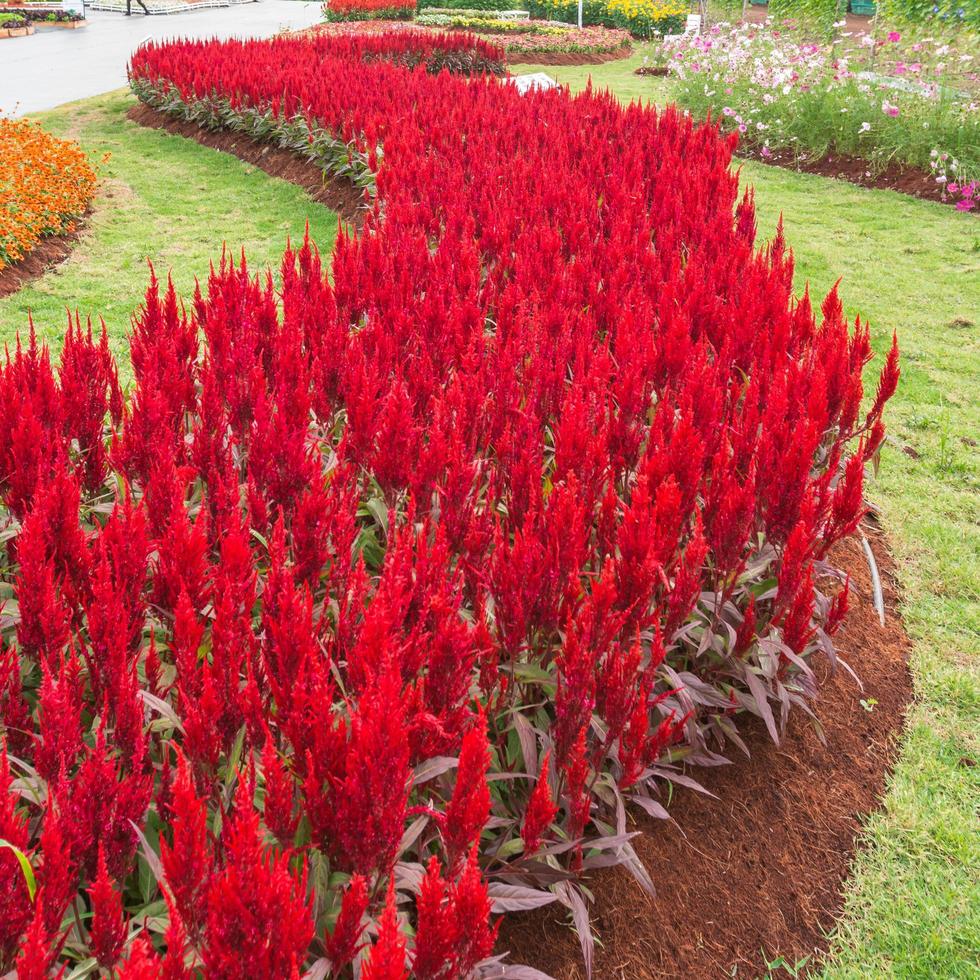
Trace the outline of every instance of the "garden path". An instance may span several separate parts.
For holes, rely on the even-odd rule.
[[[44,30],[28,38],[4,41],[0,48],[0,112],[18,116],[43,111],[63,103],[107,92],[126,85],[126,68],[132,51],[147,37],[258,37],[271,35],[284,28],[295,29],[308,27],[322,20],[320,3],[301,0],[264,0],[254,3],[161,16],[126,16],[118,13],[87,11],[88,26],[80,30]]]

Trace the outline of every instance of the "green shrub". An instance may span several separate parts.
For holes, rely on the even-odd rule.
[[[962,27],[980,29],[980,2],[976,0],[879,0],[878,7],[880,18],[889,22],[902,22],[927,25],[931,29],[958,29]]]
[[[499,10],[483,10],[475,8],[465,8],[457,9],[450,7],[426,7],[421,15],[426,17],[443,15],[483,20],[490,19],[498,19]],[[519,9],[519,6],[512,9]]]

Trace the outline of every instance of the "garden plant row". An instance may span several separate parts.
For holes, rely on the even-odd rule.
[[[747,712],[761,718],[773,736],[816,695],[812,655],[829,655],[848,602],[827,553],[862,517],[862,473],[883,439],[882,411],[899,378],[894,345],[868,411],[862,412],[862,371],[871,356],[866,325],[847,323],[835,292],[816,310],[793,294],[793,259],[781,236],[757,249],[753,203],[729,168],[734,140],[675,111],[622,105],[605,93],[519,92],[487,71],[500,52],[477,41],[403,33],[395,37],[148,43],[133,56],[131,82],[141,100],[178,118],[277,142],[362,185],[368,210],[361,234],[340,236],[328,275],[310,241],[285,251],[279,285],[225,255],[186,309],[152,277],[130,337],[134,385],[124,398],[104,335],[71,324],[57,371],[33,339],[12,353],[0,374],[0,491],[5,512],[4,645],[0,665],[0,970],[41,978],[54,960],[95,962],[125,978],[346,976],[356,960],[363,979],[535,976],[495,959],[496,914],[560,903],[568,908],[589,962],[592,942],[584,874],[619,863],[653,888],[630,843],[628,809],[663,817],[664,786],[693,782],[687,766],[723,764]]]
[[[527,12],[542,27],[562,22],[569,25],[578,24],[578,4],[564,0],[532,0],[523,4],[513,0],[477,0],[473,4],[464,0],[431,1],[420,3],[415,0],[326,0],[322,9],[327,21],[392,20],[412,20],[417,13],[424,17],[431,17],[430,10],[440,10],[439,16],[457,11],[471,15],[458,18],[464,23],[443,21],[440,26],[476,29],[472,13],[512,12],[517,9]],[[586,0],[583,6],[583,26],[604,28],[625,31],[637,38],[647,38],[681,32],[689,6],[681,0]],[[506,22],[497,21],[497,32],[506,31]],[[511,20],[509,26],[511,30],[521,29]]]

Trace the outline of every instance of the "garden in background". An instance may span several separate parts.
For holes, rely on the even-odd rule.
[[[56,241],[59,267],[20,275],[0,309],[9,354],[0,374],[0,494],[5,517],[0,702],[0,967],[19,976],[220,977],[491,977],[829,974],[969,976],[977,944],[977,756],[976,311],[979,306],[973,50],[969,24],[902,23],[876,37],[807,16],[770,26],[716,26],[662,43],[651,24],[671,3],[602,8],[585,29],[598,65],[547,67],[549,37],[581,56],[557,6],[530,32],[469,5],[459,8],[333,7],[326,28],[267,41],[148,43],[132,58],[131,95],[86,101],[35,123],[5,123],[5,139],[65,181],[0,177],[0,277]],[[932,183],[899,195],[793,171],[842,157],[861,161],[867,181],[898,170]],[[522,94],[506,75],[550,70],[565,87]],[[708,886],[727,921],[706,926],[699,890]],[[745,848],[725,871],[714,853]]]

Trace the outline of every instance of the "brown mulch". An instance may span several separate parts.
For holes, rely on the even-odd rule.
[[[841,911],[843,886],[857,847],[862,818],[879,806],[912,690],[907,666],[910,644],[899,617],[893,564],[880,535],[868,526],[883,583],[887,617],[882,629],[872,604],[870,576],[859,541],[852,539],[835,548],[834,560],[851,574],[851,610],[837,644],[840,654],[862,679],[863,692],[843,669],[826,679],[816,710],[826,733],[824,746],[800,712],[793,715],[781,746],[773,745],[761,724],[744,724],[752,759],[736,758],[733,765],[693,772],[718,800],[681,788],[669,808],[675,822],[638,818],[635,846],[657,889],[657,899],[649,899],[622,868],[598,873],[588,886],[594,890],[593,923],[598,937],[594,973],[597,980],[643,980],[668,977],[705,978],[765,975],[763,949],[771,961],[779,954],[791,965],[826,950],[825,935]],[[578,940],[553,906],[504,921],[497,951],[511,950],[511,962],[527,963],[561,980],[584,977]]]
[[[607,52],[578,53],[554,51],[516,52],[506,55],[506,63],[515,65],[526,64],[557,66],[578,66],[605,63],[630,57],[632,50],[631,45],[625,45],[620,48]]]
[[[205,146],[230,153],[272,175],[302,187],[315,200],[339,214],[343,219],[358,228],[362,226],[365,214],[363,191],[345,179],[326,177],[321,169],[311,162],[302,159],[291,152],[234,132],[224,131],[210,132],[191,122],[179,120],[139,102],[127,112],[127,118],[141,125],[193,139]]]
[[[848,13],[845,16],[845,31],[855,35],[869,33],[873,30],[874,18],[868,15]],[[745,23],[761,24],[765,22],[769,16],[768,6],[750,4],[747,8],[744,20]]]
[[[867,160],[838,154],[812,160],[799,158],[790,151],[772,151],[770,158],[763,158],[759,149],[742,146],[736,151],[738,156],[787,169],[843,180],[868,188],[893,190],[926,200],[943,203],[942,186],[926,171],[892,162],[882,172],[876,173]]]
[[[81,236],[89,212],[75,222],[75,229],[69,233],[42,238],[34,248],[19,260],[0,271],[0,298],[13,294],[29,282],[38,278],[51,269],[67,259]]]

